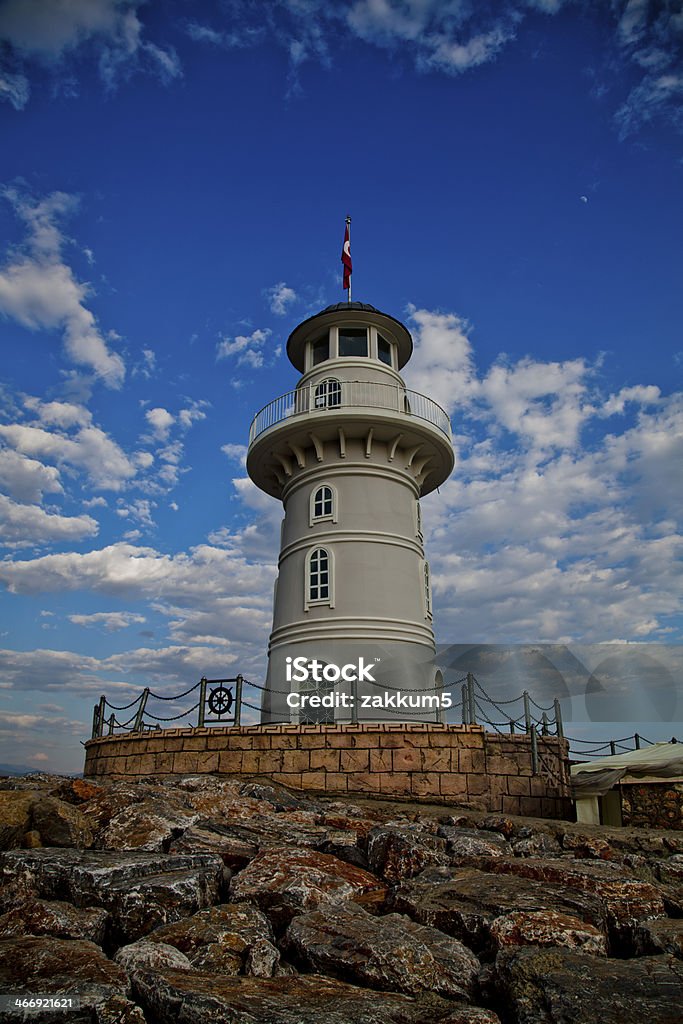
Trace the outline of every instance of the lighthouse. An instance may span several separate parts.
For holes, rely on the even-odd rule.
[[[441,676],[433,661],[435,652],[430,571],[424,548],[420,499],[446,481],[455,464],[448,414],[432,398],[408,389],[400,373],[414,350],[410,332],[396,318],[362,302],[333,304],[296,326],[287,340],[287,357],[301,375],[295,389],[272,400],[251,422],[247,460],[248,475],[260,489],[282,502],[284,511],[268,653],[268,669],[261,714],[262,722],[343,723],[370,721],[439,721]]]

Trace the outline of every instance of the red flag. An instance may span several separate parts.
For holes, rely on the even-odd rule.
[[[349,224],[347,220],[341,259],[343,266],[343,289],[347,291],[350,287],[350,276],[352,272],[352,261],[350,251],[350,243]]]

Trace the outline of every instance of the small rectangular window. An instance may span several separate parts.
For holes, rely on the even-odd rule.
[[[346,356],[367,357],[368,353],[367,329],[339,328],[339,357]]]
[[[392,345],[379,334],[377,335],[378,355],[379,360],[392,367]]]
[[[329,359],[329,336],[325,335],[312,343],[312,365],[314,366]]]

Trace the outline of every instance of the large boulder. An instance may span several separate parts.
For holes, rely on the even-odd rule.
[[[353,903],[328,907],[294,918],[283,940],[283,947],[310,970],[335,976],[351,982],[389,991],[398,991],[413,995],[430,991],[449,998],[470,1000],[480,964],[476,957],[460,942],[431,927],[416,924],[408,917],[397,914],[374,917]]]
[[[607,941],[603,932],[594,926],[574,916],[550,910],[539,911],[513,912],[494,919],[490,924],[489,933],[494,947],[500,949],[505,947],[530,945],[546,947],[557,947],[580,948],[584,952],[599,955],[607,955]]]
[[[160,1024],[298,1024],[427,1024],[497,1024],[499,1018],[487,1011],[453,1007],[453,1003],[434,996],[418,999],[400,994],[369,990],[319,975],[274,978],[222,977],[213,973],[165,970],[156,972],[140,971],[133,975],[133,987],[139,1001],[151,1019]]]
[[[121,967],[109,960],[98,946],[85,940],[69,940],[43,936],[0,939],[0,993],[25,996],[75,995],[80,1002],[80,1008],[68,1013],[63,1009],[41,1009],[39,1016],[33,1010],[26,1019],[36,1019],[53,1024],[67,1020],[84,1024],[93,1020],[94,1008],[116,995],[127,997],[130,993],[127,976]],[[2,1020],[23,1020],[21,1011],[11,1014],[7,1006]]]
[[[445,839],[434,835],[420,824],[414,825],[391,823],[374,828],[367,836],[367,859],[370,870],[379,875],[387,882],[392,885],[417,874],[432,865],[445,865],[449,862]]]
[[[487,831],[443,825],[438,829],[438,835],[446,840],[446,847],[451,865],[461,865],[476,864],[482,857],[497,857],[510,856],[512,852],[511,847],[504,837],[493,830]]]
[[[151,853],[56,850],[10,851],[0,855],[0,874],[10,885],[28,887],[33,896],[49,900],[66,900],[78,907],[100,906],[109,912],[109,940],[117,944],[132,942],[162,924],[180,919],[217,902],[221,891],[224,867],[219,858],[204,854],[178,856]]]
[[[623,1024],[636,1021],[646,1021],[650,1024],[676,1024],[680,1021],[683,1002],[683,963],[667,956],[647,957],[633,960],[607,959],[593,957],[582,952],[561,949],[543,950],[524,948],[513,952],[503,951],[497,958],[498,983],[503,999],[511,1010],[515,1024]]]
[[[0,916],[0,937],[6,937],[32,935],[47,935],[68,939],[85,939],[99,945],[103,944],[108,916],[107,911],[98,907],[78,908],[64,901],[48,901],[37,899],[28,899],[19,906]]]
[[[641,920],[667,916],[661,892],[653,884],[629,877],[625,866],[605,861],[587,861],[561,857],[557,858],[508,858],[489,859],[485,864],[486,870],[540,882],[550,887],[560,887],[594,895],[603,907],[612,952],[632,953],[635,930]]]
[[[33,801],[31,813],[31,828],[39,833],[43,846],[87,848],[92,845],[94,834],[87,819],[78,807],[49,796],[41,796]]]
[[[177,801],[149,798],[123,808],[111,818],[106,826],[97,837],[96,845],[98,849],[109,850],[141,850],[167,852],[173,840],[181,835],[199,819],[198,813],[190,808],[184,807]]]
[[[249,903],[223,905],[206,909],[180,921],[162,926],[147,936],[148,941],[169,944],[185,954],[193,968],[206,971],[212,970],[222,974],[249,974],[262,977],[270,977],[277,973],[280,966],[280,953],[274,943],[273,931],[265,914]]]
[[[230,895],[233,900],[252,902],[266,913],[276,930],[284,929],[295,915],[323,904],[338,903],[353,900],[369,904],[383,902],[387,888],[373,874],[328,855],[305,849],[283,847],[263,850],[230,882]]]
[[[605,913],[599,901],[591,894],[562,887],[545,885],[537,881],[485,872],[470,867],[462,868],[429,868],[413,879],[405,881],[390,894],[386,903],[393,910],[407,914],[419,923],[430,925],[460,940],[476,952],[492,954],[500,944],[492,937],[491,928],[497,918],[517,912],[557,913],[568,915],[602,930]]]
[[[12,849],[23,845],[23,836],[31,829],[31,810],[34,799],[32,793],[12,791],[0,791],[0,850]]]

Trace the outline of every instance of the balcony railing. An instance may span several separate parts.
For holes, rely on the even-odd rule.
[[[250,426],[249,444],[271,427],[286,420],[301,416],[310,416],[344,410],[357,409],[384,410],[411,416],[428,422],[442,431],[447,438],[451,439],[451,427],[448,415],[436,402],[424,395],[397,385],[374,382],[327,379],[287,393],[275,399],[257,413]]]

